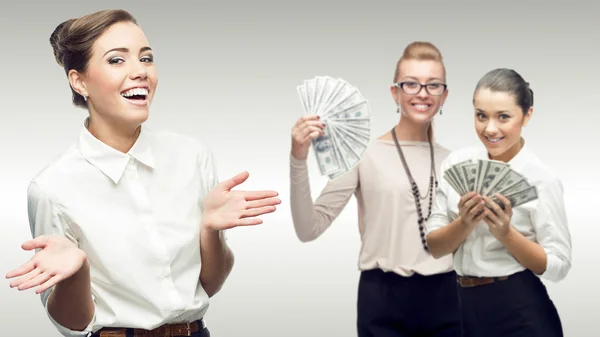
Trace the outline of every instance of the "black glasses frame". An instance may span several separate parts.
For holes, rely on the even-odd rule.
[[[401,89],[403,92],[409,95],[415,95],[421,92],[421,91],[424,87],[426,91],[429,95],[435,96],[439,96],[443,95],[446,91],[448,86],[444,83],[432,83],[424,84],[412,81],[406,81],[402,82],[394,83],[394,86]],[[443,90],[441,93],[437,94],[432,94],[429,90],[429,85],[439,85],[443,86]],[[416,92],[412,93],[407,92],[405,88],[403,86],[407,84],[411,84],[415,85],[415,84],[420,86],[418,90]]]

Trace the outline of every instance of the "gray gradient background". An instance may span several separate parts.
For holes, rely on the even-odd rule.
[[[596,279],[600,275],[597,261],[599,225],[597,214],[598,166],[598,98],[599,3],[570,1],[557,4],[522,4],[512,1],[462,3],[458,1],[388,2],[338,3],[241,1],[190,4],[174,1],[163,2],[81,1],[35,4],[29,2],[4,4],[0,13],[0,115],[0,271],[3,275],[32,256],[20,250],[20,243],[30,238],[26,208],[26,188],[32,176],[76,139],[86,112],[71,106],[69,87],[63,71],[54,61],[48,38],[56,25],[66,19],[104,8],[127,8],[138,18],[155,52],[160,82],[148,125],[176,131],[204,140],[216,154],[222,179],[247,169],[252,173],[244,188],[279,190],[283,201],[277,212],[266,217],[264,226],[234,229],[229,234],[229,243],[237,256],[236,265],[222,292],[213,298],[206,320],[214,336],[355,336],[359,241],[354,198],[328,231],[314,243],[302,244],[295,238],[289,210],[288,161],[291,127],[302,111],[294,86],[316,75],[340,76],[359,88],[373,107],[373,137],[386,132],[398,119],[389,91],[395,64],[407,42],[429,39],[441,49],[448,70],[449,98],[435,124],[438,141],[452,149],[476,144],[471,102],[474,85],[485,72],[497,67],[513,67],[531,83],[536,99],[534,118],[523,133],[532,149],[562,177],[573,242],[573,267],[567,279],[559,284],[546,283],[562,317],[567,337],[593,337],[597,326],[600,296]],[[0,335],[58,337],[34,292],[10,290],[7,280],[0,283]],[[326,183],[310,155],[310,176],[315,196]]]

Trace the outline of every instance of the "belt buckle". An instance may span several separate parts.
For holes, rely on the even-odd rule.
[[[190,336],[192,335],[191,331],[191,327],[189,322],[186,322],[186,332],[187,332],[186,336]]]

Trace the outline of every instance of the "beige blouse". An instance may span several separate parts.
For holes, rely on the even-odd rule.
[[[405,276],[410,276],[415,273],[428,275],[453,271],[451,254],[437,260],[424,250],[417,221],[418,217],[409,180],[405,172],[393,140],[374,140],[368,146],[361,161],[350,171],[336,179],[330,180],[313,203],[309,181],[307,162],[290,156],[291,213],[296,233],[299,239],[304,242],[316,239],[330,226],[354,195],[358,203],[358,224],[361,240],[361,247],[358,266],[360,271],[378,268]],[[408,141],[399,141],[410,170],[422,195],[427,192],[430,176],[430,150],[428,142]],[[434,142],[435,167],[438,183],[442,178],[439,172],[440,165],[450,151]],[[427,216],[429,208],[429,197],[421,201],[423,216]]]

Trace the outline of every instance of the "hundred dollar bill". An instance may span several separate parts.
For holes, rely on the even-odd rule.
[[[358,89],[354,88],[349,84],[344,82],[341,86],[340,90],[337,93],[321,110],[320,115],[324,119],[331,113],[332,109],[341,110],[339,106],[341,102],[345,102],[353,95],[358,92]]]
[[[489,194],[492,195],[499,192],[504,191],[508,188],[515,185],[521,181],[526,180],[524,176],[515,171],[511,169],[511,170],[502,176],[499,180],[493,187]]]
[[[345,138],[343,133],[334,125],[333,139],[340,154],[340,157],[345,166],[345,170],[348,171],[352,169],[360,160],[360,157],[355,150],[352,150],[351,146]]]
[[[338,131],[343,142],[347,144],[348,148],[352,153],[358,157],[360,157],[363,152],[369,143],[360,139],[351,134],[347,131],[340,128],[335,129]]]
[[[318,113],[321,116],[326,112],[332,107],[334,102],[342,96],[351,93],[351,88],[350,84],[340,79],[335,79],[336,82],[329,96],[324,100],[320,109]]]
[[[313,148],[314,148],[320,170],[323,175],[327,175],[342,169],[342,167],[338,157],[337,156],[334,149],[334,144],[328,129],[327,126],[324,130],[324,135],[316,138],[312,142]]]
[[[448,171],[448,170],[444,172],[443,177],[454,190],[456,193],[462,196],[462,189],[459,187],[457,182],[451,177],[449,173],[450,171]]]
[[[510,201],[511,208],[514,208],[534,200],[538,199],[538,192],[536,186],[530,186],[524,190],[511,194],[503,196]],[[504,210],[505,205],[496,197],[491,198],[500,205]]]
[[[332,93],[335,88],[336,84],[332,78],[328,76],[321,77],[322,84],[321,87],[321,91],[318,95],[317,100],[317,106],[313,114],[320,115],[326,101]]]
[[[477,178],[476,182],[475,191],[480,195],[482,191],[483,181],[485,177],[484,175],[487,170],[487,168],[489,164],[487,160],[478,160],[477,163]]]
[[[507,195],[516,193],[526,189],[530,187],[531,186],[528,182],[527,180],[523,179],[512,185],[502,190],[494,193],[497,193],[503,195]]]
[[[467,186],[466,186],[468,191],[474,191],[477,177],[477,170],[478,164],[476,163],[470,163],[472,164],[467,164],[461,167]]]
[[[451,168],[459,182],[462,190],[463,190],[463,194],[465,194],[471,191],[472,191],[469,187],[467,183],[467,179],[462,168],[463,167],[467,165],[471,164],[474,162],[470,159],[462,161],[456,164]]]
[[[330,107],[327,111],[323,111],[323,119],[327,119],[332,116],[342,112],[346,112],[348,110],[361,104],[366,102],[366,100],[357,89],[354,89],[352,93],[339,102],[335,102],[333,106]]]
[[[486,165],[485,170],[482,175],[484,179],[480,182],[481,186],[481,193],[488,196],[491,194],[487,194],[492,191],[493,187],[501,180],[501,177],[509,172],[511,169],[508,164],[502,162],[494,161],[488,161],[488,165]]]

